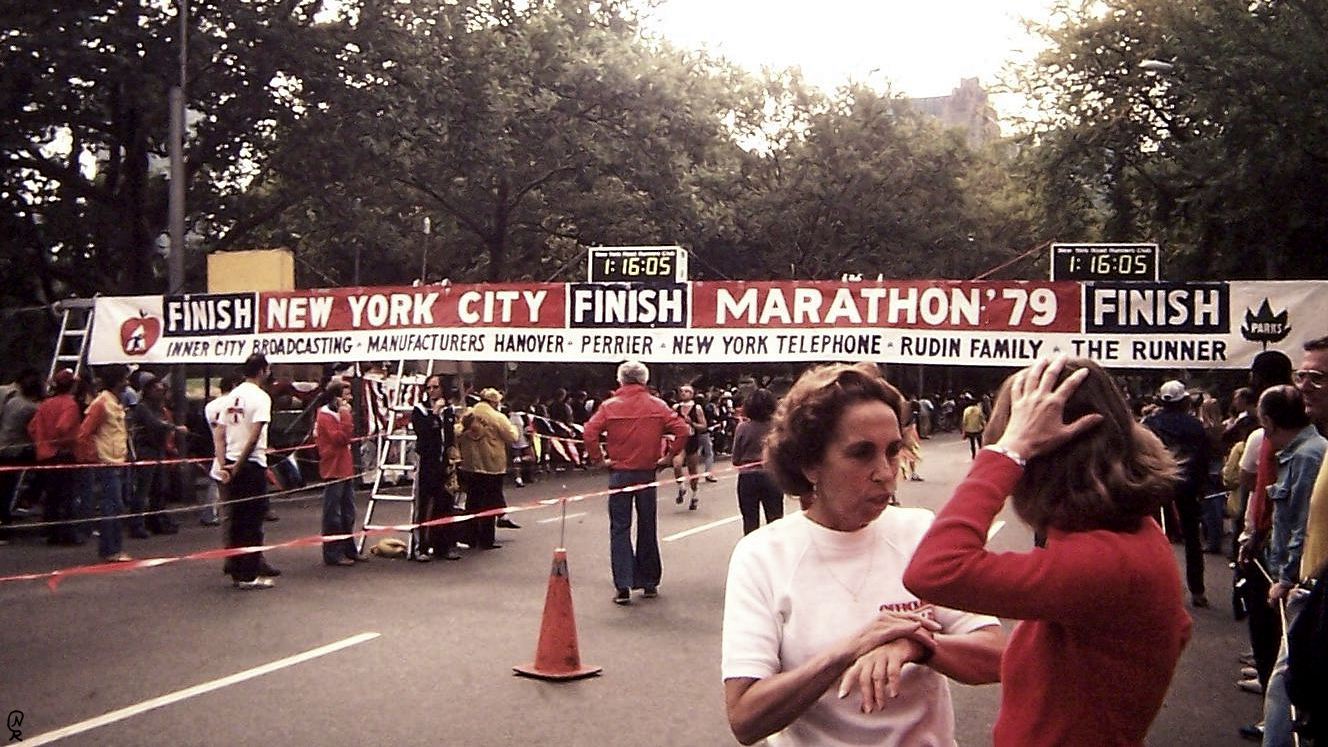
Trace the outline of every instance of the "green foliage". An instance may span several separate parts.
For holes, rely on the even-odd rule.
[[[957,133],[944,131],[895,96],[858,85],[828,94],[806,86],[794,71],[756,77],[702,53],[680,50],[640,32],[635,2],[607,0],[342,0],[191,0],[188,71],[189,285],[200,289],[204,251],[275,246],[294,248],[300,285],[395,284],[446,277],[459,281],[578,279],[588,245],[681,244],[692,250],[694,278],[836,277],[846,271],[902,277],[971,277],[1034,242],[1035,209],[999,150],[974,152]],[[13,4],[1,12],[5,128],[0,137],[0,211],[10,236],[0,262],[23,278],[0,303],[42,302],[67,294],[160,292],[166,203],[167,90],[178,78],[175,5],[161,0],[61,0],[30,11]]]
[[[1025,165],[1037,184],[1043,232],[1062,239],[1157,240],[1163,244],[1167,275],[1178,278],[1323,277],[1328,263],[1322,244],[1328,231],[1327,188],[1323,166],[1328,154],[1328,67],[1323,54],[1328,6],[1316,2],[1178,3],[1167,0],[1111,0],[1098,3],[1060,3],[1053,23],[1038,28],[1052,46],[1023,77],[1024,90],[1041,102],[1046,119],[1030,140]],[[1162,71],[1139,66],[1145,60],[1163,61]]]
[[[0,77],[2,85],[0,142],[0,212],[10,231],[3,260],[30,271],[17,274],[28,282],[6,289],[18,300],[46,300],[70,294],[87,296],[99,292],[153,292],[162,288],[169,88],[179,82],[178,18],[173,4],[156,0],[57,0],[47,3],[8,3],[0,14]],[[219,200],[244,188],[235,176],[271,145],[273,135],[294,117],[298,103],[283,90],[283,83],[322,52],[313,16],[319,4],[294,0],[191,0],[188,105],[191,128],[187,149],[191,227],[209,244],[209,220]],[[195,288],[201,261],[195,260]]]

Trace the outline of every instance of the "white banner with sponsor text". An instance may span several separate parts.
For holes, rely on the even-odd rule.
[[[1091,357],[1110,367],[1167,368],[1245,368],[1256,353],[1268,347],[1294,352],[1304,340],[1328,334],[1328,281],[1195,282],[883,281],[697,281],[673,284],[531,283],[333,289],[175,296],[98,297],[89,349],[89,363],[231,363],[260,352],[276,363],[433,359],[484,361],[618,362],[628,357],[650,362],[733,362],[871,360],[886,363],[1019,366],[1055,352]]]

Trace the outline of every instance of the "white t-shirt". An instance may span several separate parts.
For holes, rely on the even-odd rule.
[[[798,667],[864,627],[884,609],[903,611],[919,607],[922,603],[902,585],[902,573],[935,515],[925,509],[890,507],[870,526],[855,532],[840,532],[821,527],[799,511],[744,537],[735,548],[729,567],[723,624],[721,669],[723,678],[763,678]],[[767,739],[769,745],[858,745],[916,747],[955,744],[953,712],[947,678],[928,667],[908,663],[901,674],[900,695],[882,712],[861,714],[861,698],[856,693],[839,700],[835,685],[788,727]],[[936,607],[934,613],[944,633],[959,634],[998,624],[996,618]]]
[[[205,406],[204,411],[205,418],[210,430],[213,426],[221,424],[221,415],[227,405],[229,393],[223,393],[209,401]],[[215,458],[209,472],[209,477],[215,480],[221,480],[222,476],[217,466],[217,462]]]
[[[511,444],[513,448],[518,450],[527,448],[531,445],[527,436],[527,416],[524,412],[511,411],[508,416],[509,422],[517,429],[518,437],[516,441]]]
[[[1264,438],[1264,428],[1258,428],[1251,432],[1247,438],[1245,447],[1240,464],[1240,469],[1244,472],[1256,474],[1258,465],[1259,456]]]
[[[225,427],[225,457],[227,461],[236,461],[250,438],[253,428],[260,428],[259,437],[248,459],[266,468],[267,430],[266,425],[271,421],[271,397],[253,382],[245,381],[237,386],[228,394],[218,398],[224,402],[218,421]]]

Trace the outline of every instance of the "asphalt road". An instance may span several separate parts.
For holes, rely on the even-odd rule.
[[[607,514],[598,495],[567,504],[565,529],[554,506],[512,514],[525,528],[499,531],[502,550],[466,552],[463,561],[425,564],[382,559],[350,568],[324,567],[316,547],[273,552],[270,561],[285,571],[272,591],[232,590],[217,561],[198,561],[67,580],[53,593],[41,582],[0,582],[0,712],[21,711],[24,745],[76,724],[79,732],[56,740],[63,745],[403,744],[734,745],[725,721],[718,662],[724,579],[729,553],[740,535],[733,475],[725,471],[719,483],[703,486],[700,510],[689,513],[662,491],[659,520],[664,572],[660,598],[616,607],[608,569]],[[1229,606],[1229,573],[1222,558],[1207,556],[1210,609],[1194,611],[1195,633],[1148,742],[1159,745],[1240,745],[1235,729],[1259,716],[1260,699],[1236,690],[1237,654],[1246,648],[1243,623],[1234,623]],[[603,666],[603,676],[567,683],[549,683],[513,676],[511,666],[532,661],[554,549],[564,531],[583,663]],[[953,435],[924,442],[923,481],[900,484],[902,502],[934,508],[943,503],[968,465],[967,447]],[[96,547],[50,548],[31,538],[0,548],[0,575],[55,569],[93,561]],[[987,744],[999,697],[999,688],[952,685],[960,744]],[[200,526],[190,518],[179,535],[125,541],[134,557],[172,556],[221,545],[220,530]],[[532,487],[506,489],[510,504],[599,491],[604,474],[575,472],[547,477]],[[279,504],[280,522],[266,524],[269,542],[316,534],[320,515],[317,495]],[[995,549],[1018,550],[1031,546],[1031,534],[1009,514],[991,543]],[[1102,599],[1102,615],[1112,615],[1112,599]]]

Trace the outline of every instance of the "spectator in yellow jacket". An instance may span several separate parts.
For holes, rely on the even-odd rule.
[[[506,507],[503,491],[503,483],[507,470],[507,447],[517,441],[519,434],[507,417],[498,411],[503,396],[496,388],[485,388],[480,393],[481,401],[464,413],[457,423],[457,444],[461,458],[458,471],[461,484],[466,493],[465,512],[471,514]],[[471,547],[494,549],[501,546],[495,542],[496,514],[473,520]]]

